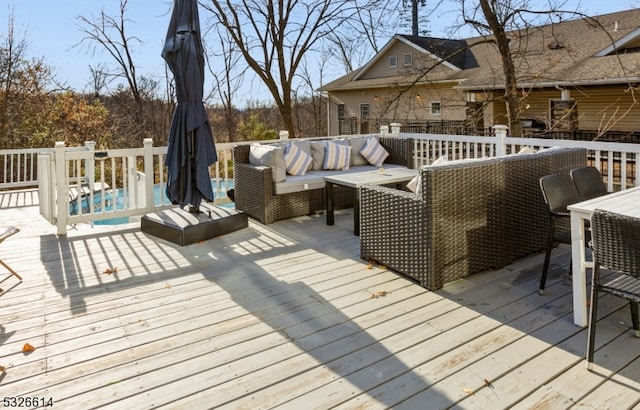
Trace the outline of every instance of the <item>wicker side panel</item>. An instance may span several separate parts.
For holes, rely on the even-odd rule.
[[[234,147],[234,181],[236,209],[240,210],[264,224],[269,224],[282,219],[305,215],[311,213],[310,205],[320,206],[323,202],[322,190],[305,191],[281,195],[275,195],[271,168],[262,166],[255,166],[248,164],[248,158],[249,146],[243,145]]]
[[[413,147],[413,138],[391,137],[380,137],[379,140],[381,144],[390,154],[385,162],[387,163],[406,166],[409,168],[413,168],[413,157],[412,153]]]
[[[502,258],[496,253],[495,244],[498,240],[497,234],[497,177],[500,172],[501,165],[499,161],[489,160],[482,163],[459,165],[447,167],[428,167],[421,169],[424,192],[430,193],[423,198],[427,205],[426,215],[431,235],[429,252],[431,259],[428,265],[426,287],[432,290],[440,289],[446,283],[479,272],[499,266]]]
[[[361,189],[361,222],[360,227],[361,257],[366,260],[373,260],[417,280],[422,286],[426,286],[427,281],[425,268],[430,258],[428,253],[429,245],[426,239],[428,227],[424,203],[412,193],[381,186],[365,185]]]

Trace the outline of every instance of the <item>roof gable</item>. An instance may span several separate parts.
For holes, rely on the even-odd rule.
[[[540,26],[532,26],[508,32],[519,87],[556,87],[613,84],[626,84],[630,82],[640,82],[640,72],[636,71],[640,65],[640,8],[602,15],[563,21]],[[414,84],[415,75],[422,76],[419,82],[432,83],[455,82],[454,88],[472,90],[500,89],[505,87],[500,55],[492,36],[471,37],[463,40],[452,40],[404,35],[395,35],[368,64],[324,86],[322,90],[349,90]],[[413,73],[409,70],[395,74],[381,69],[383,65],[376,63],[395,50],[417,50],[421,56],[413,59],[426,61],[426,67],[415,66]]]
[[[458,72],[465,68],[465,64],[468,54],[466,51],[468,47],[465,40],[454,40],[404,35],[395,35],[368,63],[359,70],[352,80],[355,81],[361,78],[386,55],[401,43],[406,45],[412,49],[432,60],[436,64],[443,66],[454,72]]]
[[[611,45],[602,50],[595,54],[595,57],[599,57],[606,56],[614,54],[623,54],[630,51],[635,52],[640,51],[640,28],[636,28],[636,29],[626,35],[618,40],[617,40]]]

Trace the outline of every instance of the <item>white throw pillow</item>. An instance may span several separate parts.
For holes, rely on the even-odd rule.
[[[325,155],[324,160],[323,169],[348,170],[350,165],[350,160],[351,146],[343,145],[338,144],[330,141],[325,141]]]
[[[256,143],[250,145],[249,159],[249,163],[253,165],[268,166],[272,168],[272,176],[275,183],[286,181],[286,165],[285,165],[283,149],[279,147]]]
[[[449,162],[445,156],[440,156],[432,163],[429,165],[441,165],[445,164]]]
[[[312,157],[307,153],[300,148],[295,144],[289,143],[285,150],[284,156],[287,173],[291,175],[305,175],[307,170],[309,166],[312,162]]]
[[[312,165],[311,170],[321,170],[323,169],[325,153],[326,150],[324,141],[310,141],[311,154],[312,158]]]
[[[366,144],[370,136],[359,136],[357,137],[352,137],[348,138],[348,144],[352,147],[350,164],[354,166],[369,165],[369,163],[365,157],[361,153],[362,149]]]
[[[360,151],[360,154],[372,165],[377,166],[381,166],[386,159],[389,155],[389,153],[379,142],[374,136],[370,136],[363,147]]]
[[[418,175],[411,180],[406,186],[410,190],[418,195],[422,194],[421,193],[421,173],[422,172],[418,171]],[[430,166],[438,165],[442,165],[448,163],[448,161],[445,156],[441,156],[435,160]]]

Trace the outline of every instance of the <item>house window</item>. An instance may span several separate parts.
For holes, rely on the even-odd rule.
[[[405,67],[413,65],[412,64],[412,53],[408,53],[404,55],[404,65]]]
[[[338,120],[344,120],[345,118],[345,106],[344,104],[340,104],[337,106],[338,112]]]
[[[430,103],[430,111],[431,115],[441,115],[441,103],[438,101],[433,101],[431,102]]]
[[[369,118],[370,108],[369,104],[360,104],[360,115],[361,119],[366,120],[370,119]]]
[[[389,68],[396,68],[397,66],[397,55],[390,55],[389,58]]]

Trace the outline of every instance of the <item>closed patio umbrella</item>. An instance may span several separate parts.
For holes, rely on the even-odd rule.
[[[212,134],[203,102],[204,68],[204,54],[201,39],[197,0],[175,0],[171,18],[162,55],[174,75],[177,99],[177,103],[171,125],[166,159],[165,163],[168,169],[168,176],[166,194],[173,204],[177,204],[183,207],[190,205],[190,212],[197,212],[202,199],[213,201],[213,193],[208,167],[218,160]]]

